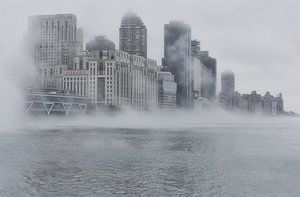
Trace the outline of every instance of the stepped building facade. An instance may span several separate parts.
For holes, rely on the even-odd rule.
[[[71,92],[76,95],[87,96],[91,99],[91,103],[96,107],[102,107],[121,108],[128,107],[136,109],[152,109],[158,107],[158,84],[157,73],[159,70],[156,61],[117,50],[107,50],[101,51],[97,50],[88,53],[84,56],[79,57],[75,57],[74,65],[72,69],[64,70],[61,79],[63,85],[63,89]],[[84,66],[82,67],[76,65],[81,61]]]

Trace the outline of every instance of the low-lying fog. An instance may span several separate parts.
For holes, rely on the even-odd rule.
[[[179,110],[175,111],[161,111],[145,112],[129,110],[124,111],[111,115],[103,113],[99,113],[95,115],[90,115],[74,117],[28,117],[22,120],[23,126],[35,129],[69,127],[89,127],[122,128],[181,128],[204,127],[277,127],[300,128],[300,121],[298,118],[284,117],[277,117],[249,114],[245,114],[237,112],[228,112],[220,109],[206,110],[189,110],[183,111]],[[20,126],[19,124],[14,126]]]

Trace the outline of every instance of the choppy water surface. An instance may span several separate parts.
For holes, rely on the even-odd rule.
[[[41,130],[33,129],[15,133],[0,133],[0,196],[41,196],[45,197],[60,196],[237,196],[263,196],[299,196],[300,192],[300,130],[296,128],[248,128],[242,127],[175,129],[121,129],[87,128],[64,128],[48,130]]]

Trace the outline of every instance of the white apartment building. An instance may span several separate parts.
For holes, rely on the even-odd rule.
[[[106,106],[119,108],[128,107],[138,109],[150,109],[157,108],[158,104],[158,84],[157,73],[159,70],[156,61],[117,50],[111,50],[107,51],[94,51],[89,54],[79,56],[74,58],[74,63],[72,69],[63,71],[63,76],[60,78],[63,82],[63,89],[71,91],[77,95],[88,96],[91,100],[92,104],[98,107]]]

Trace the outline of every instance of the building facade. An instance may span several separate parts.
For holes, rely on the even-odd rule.
[[[180,107],[190,108],[193,106],[192,93],[192,75],[191,52],[191,30],[190,26],[180,21],[170,21],[170,24],[165,24],[164,29],[164,51],[163,66],[165,70],[171,72],[175,77],[175,81],[177,84],[177,106]]]
[[[159,108],[176,108],[176,99],[177,85],[174,80],[174,76],[172,73],[168,72],[158,72],[158,104]]]
[[[87,96],[91,99],[91,103],[96,107],[102,107],[121,108],[128,107],[136,109],[153,109],[158,107],[158,84],[157,73],[159,70],[156,61],[117,50],[107,50],[101,51],[97,50],[88,53],[86,57],[82,58],[87,60],[87,67],[75,66],[71,69],[63,71],[63,83],[64,89],[70,91],[76,95]],[[84,66],[86,64],[82,61]]]
[[[200,51],[200,59],[203,65],[202,69],[201,82],[201,93],[202,97],[207,99],[211,101],[215,100],[216,96],[217,78],[217,62],[215,58],[210,57],[208,51]]]
[[[73,58],[75,55],[76,51],[80,51],[82,48],[82,37],[83,31],[77,29],[77,19],[75,15],[71,14],[58,14],[56,15],[41,15],[29,16],[27,36],[28,45],[29,45],[31,54],[33,58],[38,71],[39,77],[39,86],[43,88],[56,88],[56,84],[54,75],[55,65],[72,65]]]
[[[141,57],[147,58],[147,31],[146,27],[140,17],[138,16],[134,13],[127,13],[122,19],[120,28],[119,29],[119,49],[122,51],[130,53],[128,54],[133,54],[139,56],[143,56]]]
[[[224,71],[223,73],[222,71],[221,78],[221,92],[225,94],[229,94],[234,92],[235,90],[235,80],[234,73],[231,71]]]
[[[192,76],[193,94],[192,96],[194,100],[196,100],[202,98],[201,91],[202,73],[203,69],[203,65],[200,59],[200,50],[201,52],[200,46],[200,42],[196,40],[192,40],[191,42],[192,60]]]

